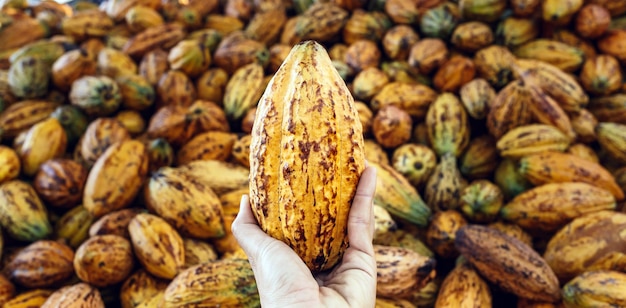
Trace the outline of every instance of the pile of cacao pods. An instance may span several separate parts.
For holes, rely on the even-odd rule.
[[[49,1],[0,0],[0,295],[1,307],[255,307],[260,305],[252,270],[230,230],[242,194],[248,193],[250,143],[257,102],[294,44],[313,39],[325,46],[334,66],[318,68],[337,70],[355,98],[365,140],[365,157],[379,170],[375,206],[376,227],[374,240],[378,270],[376,307],[626,307],[626,212],[622,205],[626,183],[626,85],[623,81],[626,47],[626,0],[110,0],[100,5],[78,1],[71,6]]]

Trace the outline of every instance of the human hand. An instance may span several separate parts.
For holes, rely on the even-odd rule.
[[[247,255],[254,272],[262,306],[269,307],[374,307],[376,295],[376,265],[372,243],[374,230],[373,200],[376,184],[376,169],[368,166],[362,173],[349,215],[348,224],[348,234],[349,246],[346,250],[342,259],[331,271],[314,275],[296,253],[286,244],[267,235],[259,226],[251,210],[248,196],[244,195],[241,200],[239,213],[232,225],[232,232]]]

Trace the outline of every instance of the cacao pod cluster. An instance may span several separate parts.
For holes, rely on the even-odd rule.
[[[289,245],[314,273],[333,268],[349,244],[345,225],[358,180],[366,164],[377,169],[374,248],[377,267],[376,307],[626,307],[626,83],[626,0],[109,0],[97,5],[85,0],[62,5],[54,1],[0,0],[0,307],[257,307],[261,305],[252,269],[231,230],[242,195],[249,194],[254,215],[264,231]]]

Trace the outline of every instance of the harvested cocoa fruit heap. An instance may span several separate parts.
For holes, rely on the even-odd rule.
[[[374,245],[378,270],[376,307],[626,307],[626,210],[624,206],[626,183],[626,1],[618,0],[223,0],[111,0],[100,3],[10,0],[0,1],[0,305],[4,307],[172,307],[261,306],[253,272],[230,227],[238,212],[241,195],[268,192],[271,187],[258,184],[278,175],[279,170],[260,171],[260,166],[272,166],[277,142],[293,146],[280,157],[285,164],[298,167],[282,185],[281,193],[304,197],[315,192],[300,187],[307,176],[323,191],[337,191],[325,207],[346,209],[365,160],[377,169]],[[292,245],[313,271],[331,268],[344,251],[345,214],[314,221],[311,207],[305,207],[300,218],[286,225],[275,212],[255,212],[264,230]],[[295,110],[318,109],[318,125],[283,125],[274,118],[281,94]],[[297,46],[315,46],[317,54],[297,63],[288,63]],[[324,164],[346,183],[314,176],[315,164]],[[337,144],[350,144],[340,150],[356,158],[349,164],[339,158]],[[323,223],[332,231],[318,235],[310,226]],[[314,100],[336,99],[334,110]],[[251,200],[260,206],[277,195]],[[336,114],[346,122],[330,120]]]

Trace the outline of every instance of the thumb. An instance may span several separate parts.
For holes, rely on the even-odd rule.
[[[246,254],[254,271],[261,270],[258,265],[265,257],[269,258],[264,264],[276,259],[276,254],[282,254],[293,258],[297,256],[286,244],[270,236],[262,230],[252,212],[248,195],[243,195],[240,204],[239,212],[231,227],[232,232],[239,244]]]
[[[271,237],[264,232],[259,226],[257,221],[253,214],[251,209],[248,195],[243,195],[241,199],[239,211],[231,226],[231,230],[235,238],[250,260],[251,263],[257,259],[259,243],[268,241]]]

